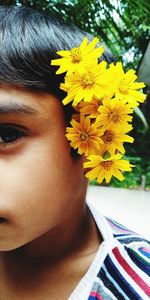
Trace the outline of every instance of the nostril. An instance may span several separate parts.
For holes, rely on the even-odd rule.
[[[0,224],[5,222],[7,220],[3,217],[0,217]]]

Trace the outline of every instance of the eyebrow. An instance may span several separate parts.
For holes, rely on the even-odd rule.
[[[6,103],[0,104],[0,114],[14,113],[15,114],[23,114],[32,115],[37,113],[39,112],[35,109],[31,107],[24,104],[13,102],[10,102]]]

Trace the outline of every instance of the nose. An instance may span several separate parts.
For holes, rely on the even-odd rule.
[[[5,222],[11,220],[12,216],[12,208],[10,206],[8,201],[5,201],[5,204],[4,201],[0,196],[0,225]]]

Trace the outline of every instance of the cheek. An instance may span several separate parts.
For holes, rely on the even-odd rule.
[[[2,216],[8,218],[8,228],[7,223],[3,225],[5,235],[8,241],[14,245],[13,247],[17,247],[28,242],[44,233],[55,226],[59,221],[63,211],[67,211],[72,195],[72,191],[77,188],[72,172],[73,168],[73,163],[65,144],[62,144],[61,151],[60,150],[60,144],[53,146],[53,142],[49,147],[47,143],[43,143],[41,148],[41,143],[33,143],[22,153],[21,153],[12,159],[0,163],[1,177],[2,179],[0,185],[0,217]]]

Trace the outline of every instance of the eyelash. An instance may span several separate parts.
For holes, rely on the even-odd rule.
[[[14,144],[24,137],[25,136],[25,132],[20,126],[12,124],[4,124],[0,125],[0,147],[8,147]],[[2,140],[4,141],[1,141]]]

